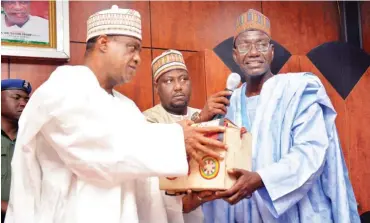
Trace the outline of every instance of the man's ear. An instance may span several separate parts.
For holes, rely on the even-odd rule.
[[[237,57],[237,51],[234,47],[233,50],[233,59],[236,64],[238,64]]]
[[[107,52],[108,48],[108,44],[109,40],[107,35],[100,35],[97,40],[96,43],[97,48],[102,52],[104,53]]]
[[[156,81],[155,80],[153,84],[154,86],[154,90],[157,95],[158,93],[158,82]]]
[[[274,45],[272,43],[271,46],[272,54],[271,61],[273,61],[274,57]]]

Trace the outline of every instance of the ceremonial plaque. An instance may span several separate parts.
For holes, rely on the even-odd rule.
[[[188,158],[189,168],[188,175],[179,177],[164,177],[160,178],[160,189],[168,191],[170,193],[187,191],[189,189],[197,191],[208,190],[223,190],[228,189],[237,181],[227,173],[227,169],[238,168],[247,170],[251,170],[252,154],[252,137],[250,133],[245,130],[245,128],[239,128],[226,119],[219,119],[194,125],[199,126],[226,126],[226,131],[223,133],[210,135],[208,136],[222,141],[228,145],[228,151],[217,150],[217,152],[225,153],[224,159],[220,160],[206,155],[203,158],[204,166],[200,167],[196,161]]]

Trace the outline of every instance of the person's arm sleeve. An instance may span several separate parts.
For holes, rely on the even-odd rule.
[[[58,99],[52,97],[42,106],[43,112],[48,112],[53,117],[42,129],[42,134],[69,169],[79,177],[85,180],[105,185],[114,185],[119,184],[128,179],[153,176],[179,176],[186,175],[188,170],[183,132],[181,126],[177,124],[150,124],[138,119],[140,114],[132,114],[136,111],[130,108],[114,99],[108,100],[104,96],[102,101],[98,96],[92,97],[85,95],[68,94]]]
[[[325,162],[327,150],[329,145],[329,141],[322,110],[316,102],[299,114],[294,121],[292,131],[293,144],[288,154],[283,156],[282,159],[275,163],[257,171],[261,177],[264,184],[264,187],[256,191],[263,199],[265,204],[276,219],[287,210],[302,199],[312,187],[315,182],[322,173]]]

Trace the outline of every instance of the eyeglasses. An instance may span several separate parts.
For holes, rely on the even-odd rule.
[[[244,55],[248,53],[249,53],[252,48],[253,44],[256,48],[256,50],[262,53],[267,52],[270,46],[271,45],[269,41],[260,41],[262,42],[252,43],[243,43],[236,46],[236,48],[240,54]]]

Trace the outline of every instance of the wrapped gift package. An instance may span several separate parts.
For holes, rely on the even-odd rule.
[[[190,189],[195,191],[210,190],[225,190],[230,188],[236,181],[236,179],[230,176],[226,171],[233,168],[238,168],[247,170],[251,170],[252,164],[252,137],[250,133],[245,130],[245,128],[240,128],[235,125],[226,119],[218,119],[207,122],[200,123],[195,125],[200,127],[207,126],[226,126],[226,132],[215,134],[207,136],[220,140],[229,146],[227,151],[219,149],[215,150],[217,152],[224,153],[224,158],[220,160],[210,156],[204,155],[203,159],[204,167],[202,167],[194,160],[188,158],[189,170],[187,176],[175,177],[160,177],[160,189],[168,192],[169,193],[183,192]]]

